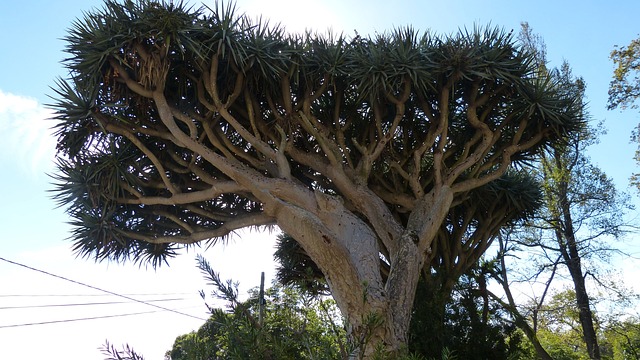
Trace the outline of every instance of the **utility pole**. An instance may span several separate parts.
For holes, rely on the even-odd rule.
[[[259,317],[258,322],[261,327],[263,325],[264,313],[264,306],[266,302],[264,296],[264,287],[265,273],[261,272],[260,292],[259,293]]]

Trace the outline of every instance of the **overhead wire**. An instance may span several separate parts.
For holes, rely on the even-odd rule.
[[[31,270],[37,272],[60,279],[69,282],[89,288],[122,298],[135,302],[143,304],[160,309],[161,310],[170,312],[204,321],[208,320],[207,319],[168,308],[158,305],[153,304],[128,296],[120,294],[94,286],[74,280],[42,270],[20,263],[13,261],[0,257],[0,260],[4,261],[11,264]]]
[[[131,301],[112,301],[110,302],[102,302],[82,303],[60,304],[52,304],[30,305],[8,306],[0,306],[0,310],[15,309],[39,308],[58,307],[83,306],[103,305],[122,304],[131,303]],[[162,299],[146,300],[147,303],[157,302],[172,301],[177,301],[184,300],[184,298],[176,298],[174,299]]]
[[[17,324],[5,325],[0,325],[0,329],[5,328],[12,328],[30,326],[51,324],[60,323],[74,322],[81,321],[102,319],[111,318],[130,316],[161,312],[165,311],[169,311],[176,312],[173,310],[150,310],[152,311],[139,312],[122,314],[99,316],[90,317],[82,318],[70,319],[47,321],[38,322],[30,323]],[[194,307],[182,308],[185,309],[192,308]]]
[[[5,297],[97,297],[114,296],[109,294],[0,294],[0,298]],[[180,293],[146,293],[124,294],[120,294],[127,296],[157,296],[180,295],[186,295],[190,293],[182,292]]]

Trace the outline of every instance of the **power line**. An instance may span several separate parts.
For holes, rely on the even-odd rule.
[[[113,301],[109,302],[95,302],[91,303],[59,304],[30,305],[12,306],[8,306],[0,307],[0,310],[15,309],[39,308],[56,307],[84,306],[100,305],[123,304],[127,303],[131,303],[131,301]],[[173,299],[162,299],[146,300],[147,303],[169,301],[175,301],[184,300],[184,298],[177,298]]]
[[[98,297],[113,296],[109,294],[0,294],[0,298],[5,297]],[[183,293],[150,293],[120,294],[127,296],[157,296],[180,295],[186,295],[191,293],[181,292]]]
[[[144,301],[140,300],[124,295],[119,294],[111,291],[106,290],[90,285],[61,276],[57,275],[38,269],[16,262],[0,257],[0,260],[4,261],[8,263],[28,269],[34,271],[70,282],[76,284],[112,295],[127,299],[128,300],[140,303],[160,309],[164,311],[169,311],[181,315],[201,320],[206,322],[206,319],[193,315],[184,313],[157,305],[148,303]]]
[[[40,322],[30,323],[17,324],[7,325],[0,325],[0,329],[5,328],[11,328],[28,326],[52,324],[91,320],[111,318],[130,316],[145,314],[167,311],[175,312],[175,310],[168,309],[170,310],[155,310],[143,312],[130,313],[124,314],[111,315],[81,318],[72,319],[58,320]],[[192,306],[188,308],[193,308]]]

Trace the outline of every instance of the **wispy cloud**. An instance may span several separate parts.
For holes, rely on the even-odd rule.
[[[52,115],[52,111],[46,108],[35,99],[6,92],[0,90],[0,134],[3,138],[0,142],[0,157],[4,162],[14,163],[21,169],[33,175],[37,175],[50,171],[53,167],[53,161],[55,153],[55,140],[52,129],[53,122],[48,120]]]

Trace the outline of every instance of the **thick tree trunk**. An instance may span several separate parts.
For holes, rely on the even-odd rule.
[[[362,359],[372,359],[377,348],[381,347],[387,352],[394,353],[406,348],[413,304],[420,273],[426,258],[429,247],[451,204],[453,197],[450,187],[444,187],[429,193],[418,207],[418,214],[424,221],[411,220],[397,241],[397,249],[390,261],[390,272],[385,282],[380,271],[380,260],[379,237],[370,225],[345,208],[339,197],[316,193],[317,209],[312,213],[300,208],[284,204],[269,209],[282,229],[296,240],[324,273],[332,294],[348,323],[348,333],[358,349],[355,356]]]
[[[426,195],[418,203],[409,218],[407,226],[400,239],[400,246],[395,259],[391,259],[391,269],[385,287],[389,305],[386,316],[386,324],[387,330],[384,343],[390,351],[395,352],[407,347],[409,329],[414,301],[419,279],[420,273],[424,265],[432,243],[451,206],[453,199],[453,192],[449,186],[439,186]]]

